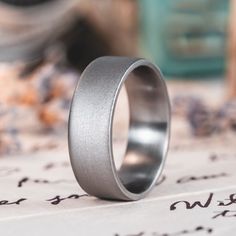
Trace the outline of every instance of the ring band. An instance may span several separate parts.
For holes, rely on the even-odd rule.
[[[81,78],[75,91],[70,111],[68,140],[70,157],[73,170],[76,178],[81,187],[88,193],[97,197],[105,199],[122,200],[137,200],[142,198],[152,189],[161,173],[163,168],[169,144],[170,130],[170,104],[166,86],[159,69],[149,62],[143,59],[120,57],[101,57],[90,63],[82,74]],[[126,153],[121,166],[119,170],[116,169],[113,156],[112,132],[114,113],[119,93],[124,84],[127,91],[130,115],[128,138]]]

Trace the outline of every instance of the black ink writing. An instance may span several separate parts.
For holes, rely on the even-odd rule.
[[[236,211],[225,210],[223,211],[216,212],[214,213],[218,213],[211,218],[214,219],[215,219],[219,217],[236,217]]]
[[[213,196],[213,193],[210,193],[208,198],[207,198],[206,202],[202,203],[200,201],[196,201],[192,203],[191,203],[187,201],[181,201],[173,202],[175,203],[171,204],[170,209],[171,211],[176,210],[176,206],[180,204],[184,203],[186,207],[186,209],[192,209],[198,206],[198,207],[202,208],[206,208],[211,204]]]
[[[20,180],[17,185],[19,187],[23,187],[25,183],[30,182],[32,182],[38,184],[52,184],[67,183],[74,183],[74,181],[72,180],[55,180],[51,181],[53,180],[41,179],[30,179],[29,177],[25,177],[21,179]]]
[[[206,180],[219,178],[223,177],[227,177],[229,176],[228,174],[223,172],[224,173],[216,174],[209,175],[197,176],[199,177],[195,176],[186,176],[181,178],[176,181],[178,184],[189,183],[187,182],[197,181]]]
[[[171,211],[176,210],[178,205],[181,204],[181,205],[184,204],[187,210],[192,209],[196,207],[204,208],[208,208],[212,202],[213,196],[214,196],[213,193],[210,193],[206,200],[204,202],[196,201],[192,203],[191,203],[188,201],[187,200],[177,201],[171,204],[170,209]],[[236,204],[236,193],[233,193],[229,195],[229,197],[223,200],[219,200],[215,201],[215,205],[218,207],[227,207]],[[214,213],[215,213],[212,219],[215,219],[219,217],[236,217],[236,211],[230,210],[226,209],[228,210],[215,211]]]
[[[225,203],[224,201],[218,201],[218,206],[229,206],[233,204],[236,204],[236,194],[234,193],[235,194],[230,194],[229,197],[229,199],[224,199],[229,202]]]
[[[19,181],[17,186],[20,187],[22,187],[24,185],[22,184],[28,181],[28,178],[26,177],[24,178]]]
[[[20,205],[21,203],[22,202],[28,200],[26,198],[22,198],[16,201],[11,202],[8,200],[0,200],[0,206],[7,205]]]
[[[197,226],[196,228],[188,230],[187,229],[179,231],[180,232],[168,233],[150,232],[150,233],[142,231],[138,233],[132,234],[128,234],[122,235],[117,233],[113,235],[116,236],[150,236],[176,236],[187,235],[187,234],[191,235],[197,233],[201,233],[212,234],[213,232],[213,228],[201,226]]]
[[[64,198],[58,195],[50,199],[49,199],[45,201],[49,201],[52,205],[57,205],[61,203],[63,201],[70,199],[79,199],[83,197],[87,197],[89,195],[85,194],[80,195],[76,194],[72,194],[72,195],[67,196],[69,197],[64,197]]]
[[[124,235],[127,236],[144,236],[145,234],[145,232],[138,232],[140,233],[130,234]],[[114,236],[121,236],[121,235],[116,233]]]

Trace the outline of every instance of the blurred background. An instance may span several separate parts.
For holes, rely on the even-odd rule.
[[[144,57],[158,65],[162,71],[166,80],[171,97],[173,118],[171,148],[175,150],[189,145],[190,140],[202,148],[208,148],[215,145],[234,145],[236,133],[236,0],[228,0],[107,0],[0,0],[0,156],[44,150],[55,149],[66,145],[67,124],[70,102],[77,82],[83,69],[95,58],[105,55]]]

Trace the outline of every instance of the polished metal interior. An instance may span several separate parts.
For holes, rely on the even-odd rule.
[[[168,124],[168,100],[165,100],[165,90],[162,81],[157,79],[156,74],[151,68],[144,66],[140,66],[130,73],[125,82],[125,86],[128,96],[128,102],[130,115],[129,118],[129,128],[126,147],[125,156],[122,164],[118,171],[119,178],[125,187],[132,193],[138,194],[147,190],[153,182],[162,163],[163,153],[166,146],[168,131],[167,132]],[[122,111],[117,109],[114,116],[118,116]],[[114,146],[114,140],[113,142],[113,148]]]

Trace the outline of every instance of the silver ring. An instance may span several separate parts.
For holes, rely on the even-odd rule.
[[[82,74],[81,78],[75,91],[70,111],[68,140],[70,157],[73,170],[76,178],[81,187],[88,193],[103,199],[124,200],[137,200],[142,198],[152,189],[161,173],[163,168],[169,144],[170,130],[170,104],[166,86],[159,69],[149,62],[143,59],[120,57],[102,57],[93,61],[85,70]],[[126,152],[120,169],[116,168],[114,160],[113,145],[113,119],[117,101],[120,91],[124,84],[127,91],[130,114],[128,138]]]

